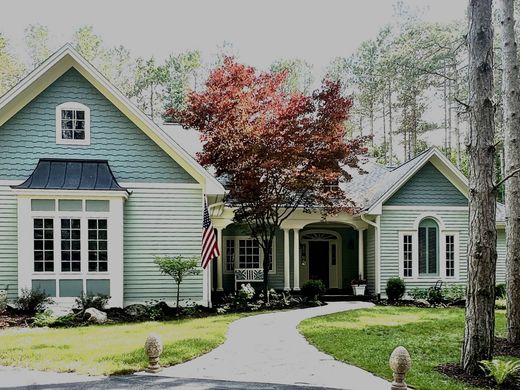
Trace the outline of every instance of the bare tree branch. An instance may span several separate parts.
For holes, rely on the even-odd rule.
[[[520,168],[515,170],[509,174],[496,184],[494,186],[495,189],[497,189],[509,179],[515,175],[519,173],[520,173]]]

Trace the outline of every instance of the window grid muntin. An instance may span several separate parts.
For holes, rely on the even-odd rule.
[[[61,272],[81,272],[81,219],[77,218],[60,218],[61,242]]]
[[[54,272],[54,220],[51,218],[35,218],[33,221],[33,262],[34,272]]]
[[[107,219],[99,218],[101,219],[88,219],[88,272],[108,272],[108,223]]]
[[[248,269],[255,268],[260,268],[260,248],[257,241],[250,239],[239,239],[238,242],[239,251],[238,252],[239,268],[244,268]]]
[[[66,108],[61,110],[61,136],[63,140],[85,140],[86,136],[86,127],[85,129],[86,114],[85,110],[79,109]]]
[[[446,276],[449,277],[454,277],[455,275],[455,236],[453,235],[446,235],[445,238],[446,246],[445,250],[446,250],[445,254],[446,260]]]
[[[413,277],[413,240],[412,235],[404,235],[403,238],[403,277]]]
[[[235,240],[233,239],[227,239],[226,242],[226,271],[232,272],[234,270],[235,266]]]

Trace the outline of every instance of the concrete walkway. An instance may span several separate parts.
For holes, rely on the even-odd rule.
[[[168,389],[172,388],[200,390],[216,389],[281,390],[309,389],[390,390],[390,383],[356,367],[339,362],[308,344],[296,329],[297,325],[304,319],[349,310],[371,307],[371,303],[357,302],[331,302],[327,306],[252,316],[238,320],[230,325],[226,342],[207,354],[186,363],[166,368],[158,374],[138,373],[134,375],[113,377],[88,377],[75,374],[61,374],[35,371],[19,368],[0,367],[0,388],[61,389],[145,389],[152,388]]]
[[[355,390],[387,390],[391,387],[388,382],[356,367],[342,363],[319,351],[308,343],[296,328],[301,321],[308,318],[349,310],[371,307],[373,304],[362,302],[330,302],[327,306],[259,315],[241,319],[231,324],[228,333],[226,342],[211,352],[191,361],[164,369],[159,375],[180,378],[192,378],[278,384],[315,386]]]

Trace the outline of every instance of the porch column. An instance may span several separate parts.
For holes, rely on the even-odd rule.
[[[289,248],[290,244],[290,238],[289,234],[290,230],[288,229],[283,229],[284,231],[284,290],[289,292],[290,288],[290,252]]]
[[[293,289],[294,291],[298,291],[300,290],[299,283],[300,285],[299,278],[299,267],[300,263],[299,246],[299,230],[301,229],[293,229],[294,237],[293,242],[294,248],[293,252],[294,256],[293,262],[294,260],[294,282]]]
[[[222,230],[222,228],[217,228],[217,242],[220,253],[220,256],[217,257],[217,291],[223,291],[223,264],[222,259],[223,255]]]
[[[358,269],[359,277],[364,280],[364,229],[359,229],[358,232]]]

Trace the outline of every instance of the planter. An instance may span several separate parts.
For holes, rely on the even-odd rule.
[[[352,285],[353,292],[355,296],[361,296],[365,294],[366,285]]]

